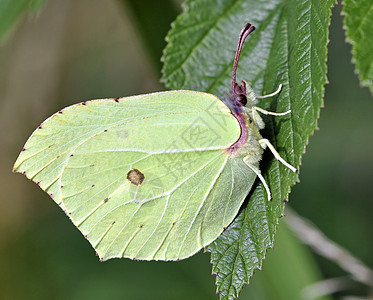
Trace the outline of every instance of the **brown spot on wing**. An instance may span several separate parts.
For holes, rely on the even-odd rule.
[[[127,174],[127,179],[133,184],[138,186],[139,185],[142,183],[145,177],[143,173],[142,173],[137,169],[131,169]]]

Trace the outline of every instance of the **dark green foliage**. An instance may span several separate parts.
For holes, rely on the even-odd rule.
[[[353,59],[356,65],[356,69],[363,84],[370,88],[371,92],[373,92],[373,47],[372,39],[373,27],[373,2],[370,0],[361,0],[357,1],[349,0],[343,0],[344,7],[343,12],[345,16],[344,23],[348,40],[353,44]]]

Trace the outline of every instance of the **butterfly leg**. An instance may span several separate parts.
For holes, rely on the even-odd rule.
[[[265,128],[265,124],[258,112],[260,112],[266,115],[281,116],[291,113],[291,110],[281,113],[270,112],[258,107],[254,106],[251,109],[250,115],[253,120],[258,128],[261,129]]]
[[[257,99],[262,99],[271,97],[277,95],[279,93],[280,93],[281,90],[283,85],[281,84],[280,84],[277,90],[274,92],[273,93],[261,96],[256,96]]]
[[[255,166],[249,161],[250,159],[250,155],[249,155],[245,157],[244,157],[243,161],[258,177],[263,184],[265,188],[267,195],[268,201],[271,200],[271,193],[269,188],[266,182],[259,169]]]
[[[267,111],[259,107],[254,106],[252,109],[256,111],[258,111],[266,115],[281,116],[283,116],[291,113],[291,110],[289,110],[285,112],[279,113]]]
[[[295,172],[297,171],[297,169],[285,161],[279,154],[274,147],[269,141],[268,139],[262,139],[258,141],[264,150],[267,146],[268,147],[276,159],[278,160],[284,165],[292,171]]]
[[[258,112],[260,112],[263,114],[268,115],[279,116],[283,116],[291,113],[291,110],[289,110],[285,112],[279,113],[275,112],[271,112],[263,109],[259,107],[253,106],[251,109],[251,116],[255,123],[259,129],[263,129],[265,126],[264,122]]]
[[[259,128],[262,129],[264,128],[264,123],[260,116],[259,116],[258,112],[262,112],[261,113],[266,115],[281,116],[291,113],[291,110],[289,110],[285,112],[280,113],[272,112],[265,110],[259,107],[253,106],[252,109],[251,114],[253,119]],[[281,91],[282,87],[282,84],[280,84],[278,89],[274,92],[270,94],[262,96],[258,96],[255,98],[259,99],[262,99],[270,97],[277,95]]]

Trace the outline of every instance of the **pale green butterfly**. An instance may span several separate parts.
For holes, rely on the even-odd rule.
[[[254,106],[255,98],[253,91],[244,82],[239,86],[235,79],[239,56],[245,39],[256,28],[248,23],[240,33],[233,69],[231,98],[223,101],[211,94],[185,90],[162,92],[123,98],[88,101],[65,108],[49,118],[37,128],[26,143],[14,166],[14,171],[22,173],[35,182],[68,214],[72,221],[93,246],[102,260],[118,257],[146,260],[177,260],[187,258],[215,240],[232,221],[253,185],[257,175],[263,184],[270,200],[270,191],[259,169],[259,163],[264,148],[269,147],[275,157],[294,172],[295,168],[283,160],[268,140],[261,137],[259,130],[265,126],[258,112],[278,116],[290,113],[272,113]],[[263,97],[273,96],[280,91],[281,86],[277,92]]]

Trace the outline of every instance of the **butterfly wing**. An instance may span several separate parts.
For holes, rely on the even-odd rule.
[[[176,260],[188,257],[213,241],[234,218],[256,177],[241,160],[229,155],[225,150],[240,137],[240,126],[227,107],[217,98],[210,94],[188,91],[172,91],[117,99],[94,100],[71,106],[47,119],[30,137],[15,164],[14,170],[24,174],[35,182],[55,200],[89,241],[103,260],[116,257],[125,257],[148,260]]]

